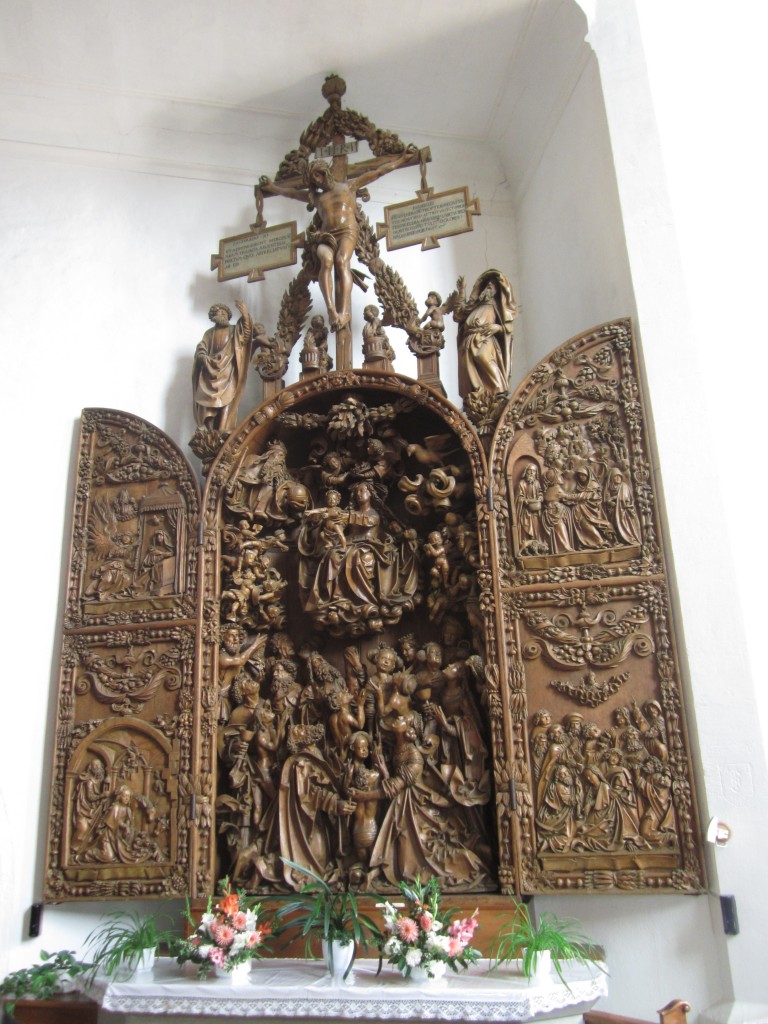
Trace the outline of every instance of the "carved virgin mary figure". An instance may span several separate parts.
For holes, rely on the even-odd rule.
[[[328,507],[312,510],[305,514],[299,537],[299,583],[304,610],[311,615],[316,626],[327,628],[333,636],[358,635],[381,631],[385,626],[398,622],[406,608],[411,607],[418,585],[418,576],[404,548],[406,538],[400,546],[384,528],[381,514],[373,505],[373,491],[367,481],[360,481],[351,488],[351,506],[349,510],[338,508],[338,494],[332,491],[327,494]]]

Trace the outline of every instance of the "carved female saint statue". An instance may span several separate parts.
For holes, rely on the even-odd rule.
[[[463,277],[459,279],[453,317],[459,324],[458,342],[459,354],[459,393],[464,399],[473,391],[481,389],[496,394],[508,392],[512,350],[513,324],[517,309],[511,287],[505,275],[495,270],[488,270],[477,280],[468,299],[465,298]]]

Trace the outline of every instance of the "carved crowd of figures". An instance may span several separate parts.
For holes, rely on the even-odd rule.
[[[224,491],[225,522],[221,535],[221,598],[218,753],[222,767],[218,808],[225,870],[248,888],[300,883],[280,861],[281,855],[336,881],[351,879],[370,888],[395,887],[399,879],[430,871],[451,889],[493,889],[494,865],[485,810],[491,795],[491,770],[484,703],[485,688],[474,580],[478,542],[463,481],[469,473],[464,454],[442,436],[431,445],[413,441],[410,402],[369,405],[352,394],[342,396],[323,411],[283,414],[280,428],[307,457],[289,462],[287,443],[277,438],[237,461]],[[440,491],[421,486],[425,469],[443,476]],[[416,640],[412,623],[423,632],[424,643]],[[414,484],[406,495],[401,481]]]
[[[538,853],[595,852],[615,854],[677,846],[677,827],[672,798],[673,777],[669,765],[669,746],[662,708],[656,700],[646,700],[641,708],[636,702],[614,709],[611,724],[604,729],[578,712],[568,713],[560,723],[553,723],[551,713],[544,708],[534,714],[530,731],[530,748],[534,770]]]
[[[449,889],[492,889],[494,868],[484,810],[490,798],[490,765],[481,708],[483,698],[482,665],[475,654],[447,661],[446,649],[455,652],[455,623],[445,620],[446,646],[433,641],[420,649],[412,635],[400,635],[395,646],[372,646],[363,654],[358,646],[347,646],[341,671],[307,643],[296,649],[286,633],[271,634],[260,657],[251,655],[222,698],[218,746],[226,783],[218,808],[232,878],[252,889],[270,883],[301,884],[280,860],[281,854],[335,882],[343,880],[374,889],[396,886],[399,879],[426,872],[437,874]]]
[[[642,537],[627,465],[619,466],[614,463],[607,445],[595,443],[582,425],[538,431],[535,440],[542,464],[529,458],[522,459],[514,495],[514,504],[520,555],[560,555],[578,551],[593,551],[620,546],[640,546]]]

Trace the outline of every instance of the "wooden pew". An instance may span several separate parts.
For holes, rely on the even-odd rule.
[[[659,1024],[687,1024],[687,1015],[691,1010],[690,1004],[683,1000],[676,999],[670,1002],[658,1012],[659,1016]],[[650,1024],[650,1022],[606,1012],[593,1010],[586,1012],[583,1016],[584,1024]]]

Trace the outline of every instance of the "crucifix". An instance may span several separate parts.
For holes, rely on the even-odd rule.
[[[421,164],[425,156],[416,147],[410,146],[397,153],[380,156],[349,166],[348,151],[356,149],[356,144],[346,143],[344,132],[339,129],[333,134],[331,146],[324,148],[321,153],[332,156],[330,164],[325,158],[312,160],[304,166],[303,172],[276,182],[265,177],[261,178],[256,190],[265,196],[280,195],[305,202],[309,210],[314,210],[316,215],[306,234],[306,247],[312,251],[316,265],[315,274],[326,305],[331,329],[336,335],[336,363],[339,370],[350,369],[352,365],[351,302],[352,287],[355,281],[362,285],[362,275],[350,266],[360,237],[357,206],[358,198],[368,199],[367,185],[397,168]],[[340,109],[340,95],[329,96],[330,107]]]

